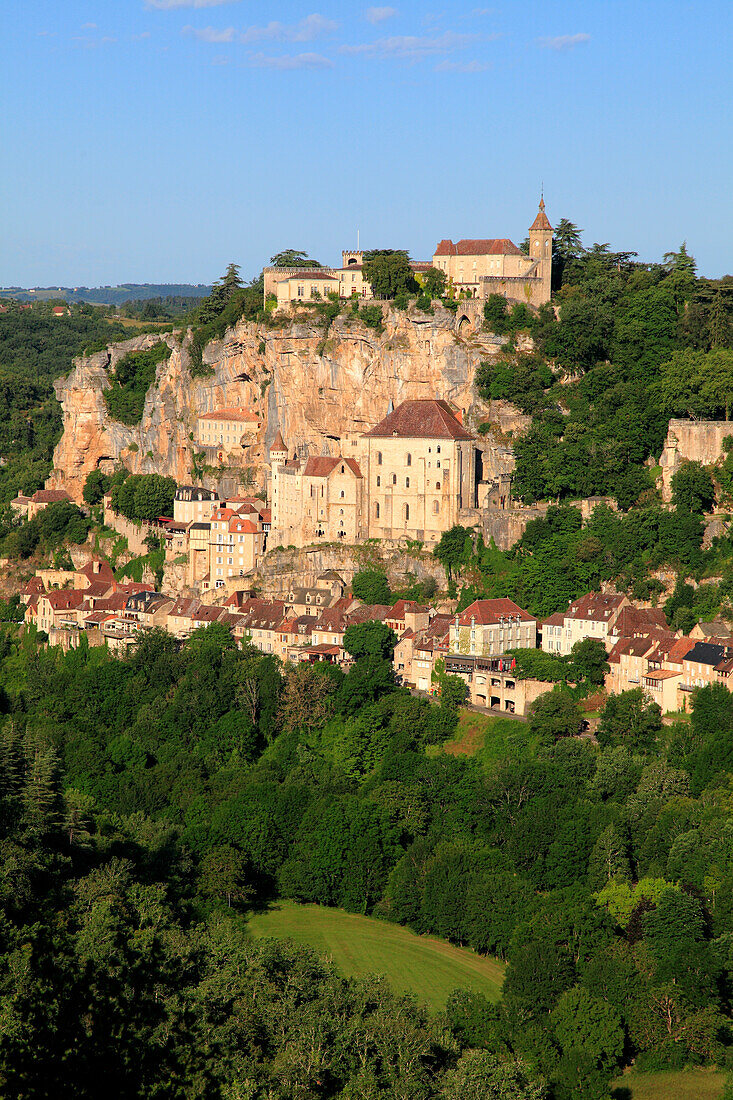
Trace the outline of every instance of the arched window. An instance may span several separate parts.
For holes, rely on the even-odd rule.
[[[435,486],[438,491],[441,487],[441,483],[438,481],[437,481]]]
[[[376,486],[379,487],[381,486],[381,478],[378,474],[376,480]]]
[[[340,493],[340,497],[342,500],[345,496],[345,494],[344,490],[341,490]]]
[[[411,466],[412,458],[411,453],[407,453],[406,460],[406,464],[407,466]]]
[[[380,518],[380,507],[379,502],[375,503],[375,518],[378,519]]]
[[[340,469],[340,472],[343,474],[345,472],[345,468],[343,464]],[[342,494],[343,496],[343,493]]]
[[[406,477],[405,482],[405,487],[408,488],[410,487],[410,478],[408,477]]]
[[[434,500],[432,508],[434,514],[439,514],[440,506],[439,502]]]
[[[344,510],[342,507],[339,512],[340,515],[342,515],[344,514]]]
[[[441,452],[441,447],[439,444],[436,449],[436,453],[440,454]]]
[[[397,484],[397,476],[398,475],[394,474],[392,476],[392,484],[395,485]]]
[[[377,452],[377,464],[381,466],[382,464],[382,452]]]
[[[410,512],[409,508],[409,504],[405,504],[404,507],[404,517],[405,521],[409,521]]]

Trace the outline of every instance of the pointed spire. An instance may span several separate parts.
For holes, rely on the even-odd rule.
[[[539,203],[538,212],[534,221],[530,227],[530,232],[544,230],[544,231],[548,230],[552,231],[552,227],[545,213],[545,205],[543,196],[542,196]]]
[[[285,452],[287,455],[287,448],[284,442],[280,429],[278,429],[277,433],[269,449],[270,453],[274,452]]]

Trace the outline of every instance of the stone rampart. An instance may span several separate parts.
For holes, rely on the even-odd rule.
[[[723,442],[726,437],[733,434],[733,422],[725,421],[698,421],[683,419],[671,419],[668,426],[668,431],[659,464],[662,468],[662,493],[665,500],[670,502],[672,494],[671,482],[674,474],[684,460],[695,461],[705,465],[716,464],[724,455]]]

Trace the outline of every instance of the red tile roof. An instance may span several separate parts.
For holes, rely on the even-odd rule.
[[[406,400],[373,428],[364,434],[366,438],[386,438],[395,436],[404,438],[449,439],[467,441],[475,438],[462,425],[446,401],[434,399]]]
[[[612,629],[612,633],[619,636],[631,636],[637,633],[649,632],[653,630],[667,632],[669,628],[664,613],[661,609],[641,608],[627,606],[621,608]]]
[[[235,407],[231,407],[204,413],[199,413],[197,418],[207,420],[226,420],[240,422],[259,423],[259,418],[257,414],[247,410],[239,409]]]
[[[72,500],[70,496],[65,490],[42,489],[35,492],[30,500],[35,503],[43,503],[47,504],[57,502],[68,501]]]
[[[94,558],[84,566],[76,570],[77,574],[81,574],[90,580],[114,582],[114,574],[108,563],[98,558]]]
[[[347,466],[354,475],[358,477],[362,476],[358,463],[354,459],[341,457],[319,456],[314,456],[307,459],[303,472],[305,476],[320,477],[328,477],[340,463]]]
[[[280,430],[278,429],[275,437],[269,448],[269,452],[278,451],[287,453],[287,448],[285,444]]]
[[[611,618],[612,613],[619,608],[625,599],[623,595],[608,593],[590,593],[571,603],[565,616],[576,620],[607,621]]]
[[[259,533],[260,529],[256,524],[245,518],[239,515],[235,515],[230,519],[229,526],[229,531],[233,532],[253,534]]]
[[[530,227],[530,232],[537,230],[547,230],[552,231],[552,227],[545,213],[545,206],[544,201],[542,198],[539,205],[539,210],[534,221]]]
[[[507,255],[523,255],[520,249],[509,239],[504,238],[500,239],[462,239],[455,243],[449,239],[442,240],[438,245],[434,255],[439,256]]]
[[[70,590],[66,591],[57,591],[48,593],[44,598],[48,600],[51,608],[54,611],[66,610],[79,607],[85,598],[85,592],[78,590]]]
[[[497,599],[477,600],[468,606],[458,617],[458,625],[470,625],[472,618],[480,625],[494,625],[499,624],[500,620],[518,616],[522,622],[535,621],[534,617],[510,599],[506,598]]]

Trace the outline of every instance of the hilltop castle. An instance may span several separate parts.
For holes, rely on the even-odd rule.
[[[414,260],[411,265],[418,282],[425,271],[432,266],[445,272],[448,290],[453,296],[485,299],[495,293],[512,302],[520,301],[536,307],[550,300],[553,228],[545,212],[545,203],[541,198],[538,212],[529,230],[529,253],[524,253],[509,238],[442,240],[437,246],[431,263]],[[291,303],[336,294],[344,300],[356,295],[360,299],[371,299],[371,286],[363,275],[363,251],[343,251],[341,268],[264,268],[264,299],[274,296],[280,309]]]

